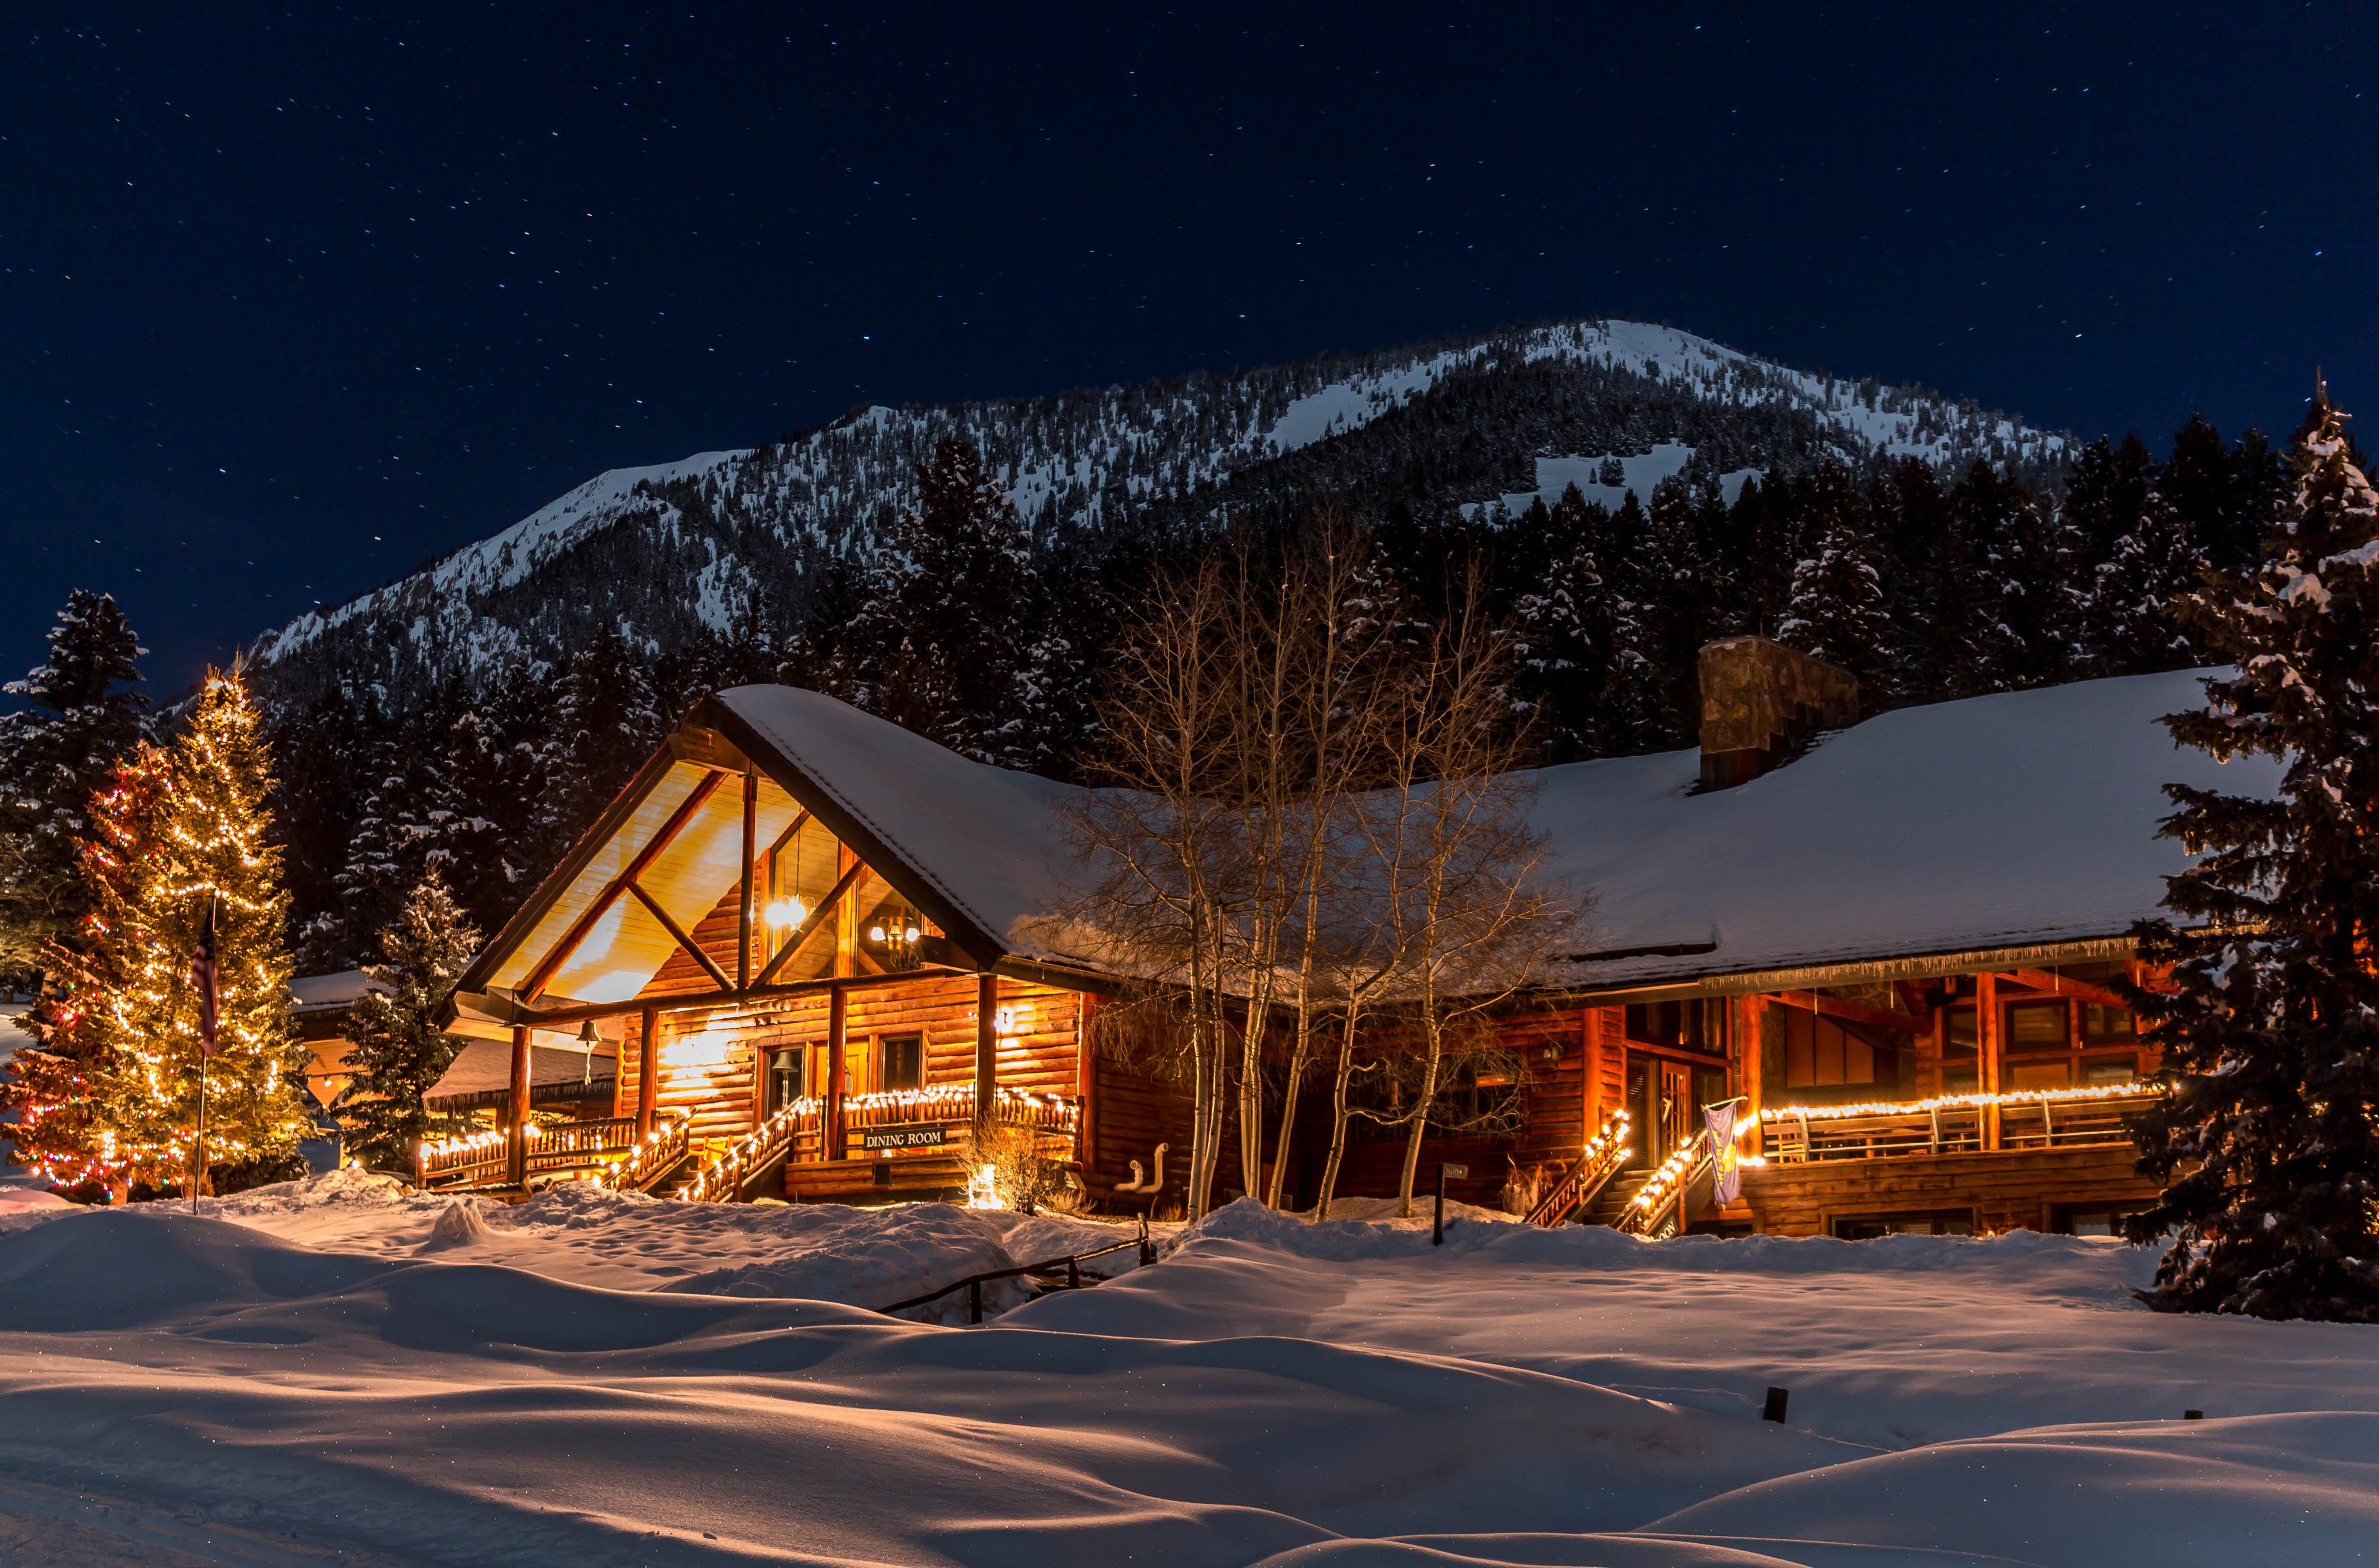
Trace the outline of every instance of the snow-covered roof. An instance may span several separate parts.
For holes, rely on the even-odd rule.
[[[2223,763],[2174,745],[2157,718],[2203,702],[2197,672],[2090,681],[1903,709],[1829,735],[1791,764],[1737,788],[1698,794],[1699,753],[1690,750],[1541,769],[1532,812],[1549,844],[1542,870],[1590,900],[1583,924],[1546,975],[1553,985],[1607,990],[1981,951],[2048,948],[2123,936],[2136,921],[2157,914],[2167,878],[2186,863],[2178,843],[2156,837],[2170,781],[2256,795],[2276,788],[2278,766],[2265,758]],[[1045,946],[1075,872],[1057,809],[1079,789],[968,760],[923,737],[815,692],[766,684],[718,693],[688,722],[723,736],[762,774],[762,841],[797,809],[812,811],[869,865],[927,910],[974,960],[1085,961]],[[622,802],[610,838],[585,847],[480,962],[463,989],[516,984],[710,766],[678,755],[642,801]],[[671,951],[670,938],[624,902],[594,927],[550,990],[559,997],[632,997]],[[737,791],[719,790],[653,871],[682,925],[734,891]]]
[[[2118,936],[2158,911],[2167,878],[2187,859],[2156,827],[2174,809],[2162,787],[2172,781],[2250,795],[2273,793],[2281,770],[2270,758],[2223,763],[2175,745],[2157,718],[2204,703],[2200,671],[2088,681],[1897,710],[1833,734],[1789,766],[1731,790],[1694,795],[1699,755],[1693,750],[1544,769],[1535,816],[1553,840],[1549,868],[1595,895],[1581,951],[1706,947],[1704,952],[1648,954],[1564,966],[1567,978],[1595,985],[1684,975],[1725,974]]]
[[[1898,710],[1831,735],[1797,761],[1738,788],[1697,795],[1699,753],[1690,750],[1541,769],[1534,816],[1550,841],[1546,870],[1593,897],[1577,951],[1632,955],[1557,965],[1557,980],[1597,985],[2115,937],[2158,911],[2166,878],[2186,862],[2178,844],[2156,836],[2174,781],[2250,794],[2273,790],[2280,770],[2267,758],[2222,763],[2174,744],[2157,718],[2203,701],[2197,671],[2090,681]],[[813,692],[758,685],[720,694],[724,703],[1011,952],[1041,957],[1033,935],[1061,897],[1069,865],[1052,806],[1073,790],[1032,776],[968,761],[929,741]]]
[[[439,1081],[424,1093],[426,1101],[440,1102],[507,1090],[510,1082],[510,1043],[475,1040],[464,1045]],[[616,1055],[588,1052],[565,1045],[532,1043],[530,1085],[534,1097],[537,1090],[586,1084],[609,1085],[616,1076]]]
[[[369,978],[361,969],[355,969],[322,974],[295,977],[289,983],[294,1012],[302,1014],[346,1008],[370,992],[389,993],[391,986]]]

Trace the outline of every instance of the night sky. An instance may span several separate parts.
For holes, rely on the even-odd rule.
[[[10,6],[0,23],[0,502],[10,573],[0,672],[35,663],[51,613],[76,585],[115,592],[152,646],[151,683],[169,690],[312,602],[337,603],[504,525],[599,470],[766,440],[861,404],[1031,394],[1590,313],[1656,318],[1795,366],[1923,383],[2086,435],[2137,428],[2159,449],[2192,408],[2224,428],[2290,427],[2321,361],[2344,405],[2379,407],[2373,379],[2373,14],[2360,7],[1854,7],[1638,6],[1525,15],[1525,7],[952,6],[904,15],[780,7],[256,6]]]

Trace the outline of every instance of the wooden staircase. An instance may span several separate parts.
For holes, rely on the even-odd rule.
[[[1628,1113],[1624,1109],[1613,1112],[1595,1137],[1587,1143],[1578,1159],[1566,1169],[1526,1216],[1526,1223],[1549,1227],[1564,1224],[1572,1215],[1595,1204],[1627,1156]]]

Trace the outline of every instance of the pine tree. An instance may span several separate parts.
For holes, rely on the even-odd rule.
[[[2035,497],[2011,494],[2011,511],[1992,554],[1999,588],[1998,621],[2005,636],[2000,647],[2000,676],[2008,686],[2022,688],[2059,683],[2074,676],[2085,600],[2083,574],[2083,549],[2080,530],[2058,509]]]
[[[208,906],[214,906],[220,994],[218,1045],[204,1067],[207,1167],[231,1186],[293,1175],[298,1142],[311,1130],[291,1080],[305,1060],[292,1026],[285,932],[289,911],[269,808],[270,758],[238,669],[226,674],[211,671],[171,756],[171,788],[162,806],[161,851],[128,867],[119,906],[101,911],[127,961],[125,971],[79,998],[95,1014],[98,1052],[90,1083],[95,1119],[131,1179],[153,1185],[187,1182],[199,1112],[200,1058],[197,996],[189,982],[192,956]]]
[[[1022,704],[1033,630],[1044,624],[1028,537],[1007,494],[968,441],[950,436],[917,468],[918,502],[892,524],[871,567],[847,635],[859,705],[978,760],[1022,766],[1032,752]]]
[[[658,704],[646,662],[613,628],[607,627],[574,658],[555,694],[550,729],[537,754],[538,795],[533,829],[536,861],[532,874],[540,875],[560,861],[659,744],[670,727]]]
[[[407,895],[398,921],[380,935],[385,962],[365,966],[368,976],[390,989],[367,993],[352,1009],[348,1030],[354,1081],[350,1098],[340,1112],[348,1135],[344,1147],[375,1170],[410,1172],[416,1150],[423,1140],[452,1130],[427,1110],[422,1098],[450,1066],[465,1041],[436,1027],[434,1015],[476,952],[480,936],[433,866]]]
[[[18,1160],[62,1188],[127,1188],[134,1168],[102,1114],[95,1084],[114,1067],[120,1032],[112,1001],[138,989],[152,936],[145,919],[156,887],[170,877],[173,864],[165,836],[174,784],[171,755],[141,741],[111,771],[88,807],[78,867],[88,912],[45,954],[46,983],[22,1023],[40,1046],[18,1050],[0,1085],[0,1103],[16,1111],[20,1124],[10,1130]]]
[[[2159,473],[2157,488],[2212,565],[2226,572],[2244,573],[2252,567],[2261,544],[2260,521],[2250,508],[2253,501],[2242,491],[2240,462],[2210,422],[2194,413],[2174,435],[2171,457]],[[2268,519],[2272,509],[2267,505],[2262,518]]]
[[[2199,661],[2200,650],[2187,625],[2175,613],[2176,605],[2194,590],[2206,563],[2192,526],[2155,483],[2144,493],[2134,529],[2116,541],[2107,560],[2098,565],[2085,608],[2087,652],[2092,673],[2108,676],[2144,673],[2187,667]]]
[[[1804,502],[1804,525],[1811,530],[1812,552],[1795,566],[1789,606],[1778,630],[1778,641],[1847,669],[1859,678],[1862,706],[1873,711],[1890,697],[1891,630],[1884,607],[1884,589],[1857,497],[1841,465],[1828,463],[1813,477]]]
[[[463,710],[450,724],[425,816],[430,838],[422,862],[437,870],[460,905],[483,930],[501,924],[527,891],[531,869],[528,853],[537,759],[534,747],[504,737],[499,717],[483,703]]]
[[[2135,1123],[2144,1172],[2166,1184],[2159,1202],[2125,1224],[2134,1242],[2174,1236],[2147,1299],[2165,1309],[2379,1321],[2379,969],[2372,959],[2379,921],[2379,775],[2369,763],[2379,730],[2379,497],[2349,456],[2340,414],[2318,395],[2289,456],[2298,483],[2252,579],[2223,578],[2188,600],[2186,611],[2237,672],[2206,680],[2207,705],[2165,719],[2176,740],[2221,758],[2267,755],[2286,769],[2274,800],[2168,785],[2179,810],[2164,830],[2200,858],[2168,882],[2168,916],[2138,928],[2143,957],[2172,965],[2173,991],[2142,995],[2139,1008],[2163,1052],[2159,1077],[2169,1093]]]
[[[1599,754],[1599,715],[1615,679],[1612,599],[1594,557],[1594,529],[1584,522],[1585,506],[1573,484],[1552,513],[1576,518],[1537,587],[1520,596],[1514,604],[1512,659],[1514,707],[1536,715],[1542,760],[1549,764],[1566,763]]]
[[[88,908],[78,865],[91,802],[117,761],[144,735],[146,698],[129,689],[141,680],[136,661],[145,651],[112,597],[75,589],[48,633],[47,660],[4,689],[29,706],[0,719],[0,973],[11,985],[30,981],[52,942],[70,931]]]

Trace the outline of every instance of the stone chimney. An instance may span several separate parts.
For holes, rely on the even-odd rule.
[[[1700,790],[1724,790],[1751,780],[1782,764],[1816,731],[1853,725],[1859,718],[1858,682],[1850,672],[1760,636],[1739,636],[1705,645],[1698,657],[1700,704]]]

